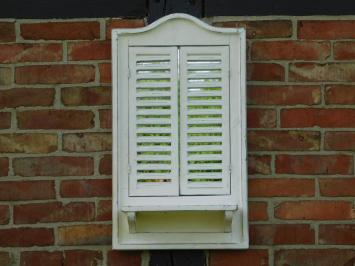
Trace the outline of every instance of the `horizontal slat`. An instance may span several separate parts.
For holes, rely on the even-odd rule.
[[[157,142],[170,143],[171,141],[171,137],[152,136],[148,137],[137,137],[137,143]]]
[[[137,62],[142,61],[157,61],[161,60],[163,61],[167,60],[170,61],[170,55],[168,54],[146,54],[140,53],[142,54],[136,54],[136,60]]]
[[[187,60],[220,60],[221,58],[221,54],[217,52],[218,53],[187,53]]]
[[[153,133],[151,134],[158,133],[171,133],[171,128],[167,127],[137,127],[137,133],[146,133],[148,134]]]
[[[166,79],[171,77],[171,74],[169,73],[146,73],[142,74],[136,74],[136,78],[141,79]]]
[[[187,160],[191,161],[195,160],[196,161],[204,161],[218,160],[222,160],[223,156],[220,154],[211,154],[201,155],[197,154],[195,155],[188,155]]]
[[[192,189],[197,188],[195,189],[204,188],[204,189],[211,188],[209,189],[218,188],[223,188],[224,186],[223,182],[219,181],[207,181],[209,182],[201,181],[196,182],[192,181],[188,181],[189,188]]]
[[[169,179],[170,173],[137,173],[137,179],[143,180],[146,179]]]
[[[187,94],[190,97],[198,97],[200,96],[205,97],[222,96],[222,92],[220,91],[193,91],[189,90]]]
[[[138,97],[159,97],[170,96],[171,94],[171,92],[169,91],[145,91],[143,92],[137,92],[136,95]]]
[[[170,153],[171,149],[171,146],[137,146],[137,152],[160,152],[169,151]]]
[[[196,79],[221,79],[221,74],[219,73],[215,73],[211,72],[209,73],[189,73],[187,76],[187,77],[193,79],[191,78]]]
[[[136,114],[139,115],[169,115],[171,114],[171,110],[169,109],[140,109],[136,111]]]
[[[155,170],[157,171],[162,170],[168,170],[172,169],[171,164],[143,164],[137,163],[137,170]]]
[[[190,125],[209,124],[221,124],[222,122],[222,118],[189,118],[187,122]]]
[[[224,112],[223,111],[222,109],[188,109],[188,110],[187,114],[190,115],[220,115]]]
[[[140,82],[142,83],[137,83],[136,82],[135,87],[139,89],[140,88],[169,88],[171,87],[171,83],[169,82]]]
[[[209,106],[213,105],[222,106],[222,101],[220,100],[188,100],[188,105],[193,106],[199,105],[204,106]]]
[[[171,156],[169,155],[137,155],[137,160],[140,161],[145,161],[143,160],[150,161],[169,161],[171,160]]]
[[[141,106],[169,106],[171,105],[171,101],[169,100],[137,100],[136,104],[138,107]]]
[[[188,128],[188,133],[197,133],[195,134],[200,133],[221,133],[221,127],[192,127]]]
[[[221,82],[187,82],[188,89],[189,88],[195,87],[197,88],[199,87],[204,88],[217,87],[221,87]]]
[[[218,170],[222,169],[222,164],[220,163],[216,163],[218,164],[188,164],[188,169],[191,170]]]
[[[213,69],[220,68],[223,66],[219,63],[212,64],[204,63],[200,63],[198,64],[188,64],[187,66],[187,70],[208,70]]]
[[[222,142],[222,137],[218,136],[202,136],[190,137],[191,136],[187,137],[187,140],[189,143],[194,142]]]
[[[207,151],[220,151],[222,150],[222,146],[218,145],[201,145],[191,146],[191,145],[187,147],[188,151],[202,152]]]
[[[171,119],[155,118],[156,119],[144,118],[140,118],[142,119],[137,119],[137,124],[155,124],[159,125],[164,124],[170,124],[172,123]]]

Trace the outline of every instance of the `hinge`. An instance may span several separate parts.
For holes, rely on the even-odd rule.
[[[231,175],[232,171],[232,165],[229,165],[229,172]]]

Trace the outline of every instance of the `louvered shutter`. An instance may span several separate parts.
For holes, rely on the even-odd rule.
[[[179,191],[179,184],[178,177],[179,173],[178,156],[178,117],[177,62],[177,47],[129,47],[129,120],[129,163],[130,167],[129,174],[129,190],[131,196],[171,196],[178,195]]]
[[[211,46],[207,47],[181,47],[180,52],[180,130],[180,191],[181,195],[215,195],[230,194],[230,150],[229,117],[229,47],[225,46]]]

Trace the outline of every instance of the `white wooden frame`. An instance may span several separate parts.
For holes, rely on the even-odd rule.
[[[161,19],[144,28],[132,29],[116,29],[112,31],[112,68],[113,100],[112,104],[113,140],[113,249],[232,249],[248,247],[247,174],[246,159],[246,130],[245,51],[245,29],[229,28],[219,28],[213,27],[191,16],[183,14],[172,14]],[[128,180],[129,168],[129,144],[128,121],[129,117],[128,94],[129,83],[128,78],[129,73],[128,64],[128,50],[130,46],[205,46],[208,45],[228,45],[230,49],[230,109],[231,175],[231,195],[203,196],[149,197],[130,197]],[[212,211],[214,210],[225,211],[225,220],[231,222],[231,232],[219,232],[213,233],[199,232],[177,233],[172,227],[170,232],[134,232],[136,212],[181,211]],[[158,219],[156,223],[163,222]]]

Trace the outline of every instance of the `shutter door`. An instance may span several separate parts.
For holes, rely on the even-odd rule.
[[[229,124],[229,48],[226,46],[211,46],[207,47],[181,47],[180,52],[180,131],[181,138],[180,147],[180,191],[181,195],[217,195],[230,194],[230,147]]]
[[[178,177],[179,173],[178,148],[178,129],[177,56],[177,47],[129,47],[129,66],[130,70],[129,93],[129,160],[130,164],[129,185],[130,196],[174,196],[179,194],[179,184]]]

